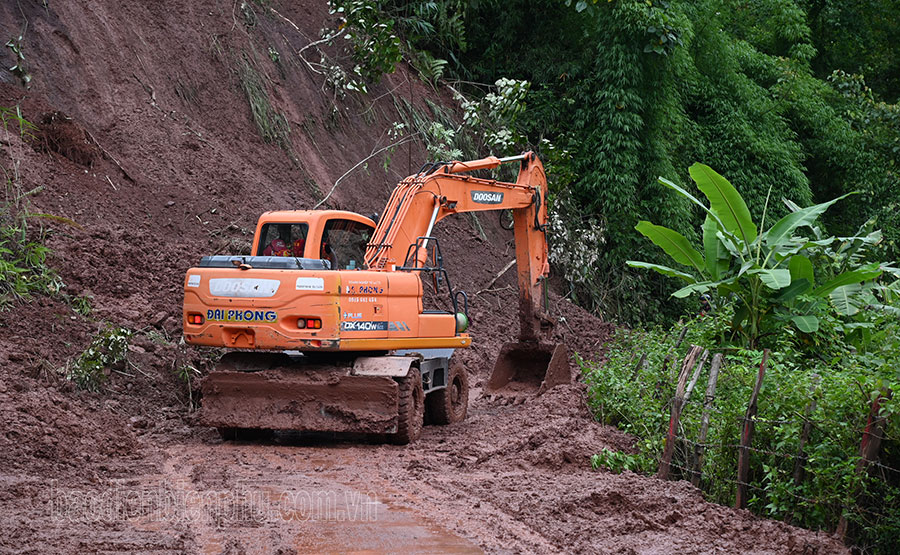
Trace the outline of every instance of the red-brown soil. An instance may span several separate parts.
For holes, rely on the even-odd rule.
[[[491,216],[480,219],[486,238],[467,217],[442,223],[439,234],[454,285],[469,291],[474,347],[457,354],[468,370],[472,387],[468,420],[448,427],[426,427],[421,440],[407,447],[378,444],[365,437],[291,436],[222,443],[214,431],[195,425],[187,387],[174,373],[185,363],[207,372],[215,355],[179,343],[183,272],[203,254],[239,251],[247,245],[257,214],[274,208],[309,208],[346,171],[388,141],[386,131],[398,117],[392,97],[406,97],[427,113],[423,99],[447,102],[403,66],[365,96],[337,99],[294,53],[317,37],[328,16],[326,4],[309,2],[137,1],[47,2],[24,0],[0,4],[0,38],[19,36],[28,21],[23,46],[33,86],[23,90],[17,76],[0,68],[0,107],[20,106],[25,117],[39,126],[32,137],[21,136],[13,121],[0,130],[0,162],[37,212],[55,215],[30,221],[49,229],[50,264],[59,271],[66,295],[88,297],[93,309],[84,317],[61,297],[40,297],[0,313],[0,553],[99,552],[205,553],[394,552],[834,553],[844,548],[833,538],[705,502],[699,491],[685,483],[590,470],[589,456],[604,448],[630,450],[631,438],[593,420],[584,404],[582,384],[561,385],[538,397],[493,398],[481,394],[496,352],[516,335],[514,272],[509,272],[484,291],[513,255],[510,236]],[[419,145],[394,151],[386,173],[379,156],[341,182],[328,205],[367,213],[379,210],[394,183],[425,159]],[[100,394],[77,391],[61,373],[107,323],[135,330],[126,366],[111,370]],[[290,123],[290,152],[261,140],[240,85],[240,63],[248,59],[262,76],[272,105]],[[587,358],[599,357],[613,327],[552,294],[557,339]]]

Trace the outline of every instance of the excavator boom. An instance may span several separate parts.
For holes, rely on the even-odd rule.
[[[408,267],[423,264],[427,254],[427,241],[411,249],[418,239],[430,237],[435,224],[446,217],[459,213],[510,209],[513,214],[520,301],[521,339],[531,341],[538,340],[539,334],[541,288],[549,274],[548,247],[546,237],[548,222],[546,201],[547,184],[542,164],[531,151],[521,155],[505,158],[489,157],[476,161],[427,164],[417,174],[407,177],[393,191],[366,252],[366,263],[371,270],[392,270],[397,267]],[[502,164],[519,161],[520,169],[516,183],[474,177],[467,172],[494,169]],[[405,259],[411,253],[414,259]]]
[[[527,152],[521,155],[507,158],[489,157],[474,161],[424,165],[418,173],[405,179],[393,192],[366,253],[366,263],[371,270],[383,270],[420,265],[428,257],[427,248],[420,246],[428,240],[436,223],[446,217],[457,213],[510,209],[513,214],[519,299],[519,341],[505,344],[498,356],[486,389],[492,392],[534,393],[571,380],[567,354],[564,345],[540,341],[550,321],[541,302],[549,273],[549,256],[546,232],[548,227],[547,198],[548,190],[543,166],[533,152]],[[520,169],[515,183],[473,177],[469,172],[494,169],[502,163],[519,162]],[[410,253],[415,260],[405,259]],[[430,212],[430,218],[421,217]]]

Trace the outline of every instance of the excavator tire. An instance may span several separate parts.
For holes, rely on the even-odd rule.
[[[456,362],[452,362],[449,369],[448,383],[447,387],[430,393],[426,398],[426,407],[429,423],[444,425],[462,421],[466,418],[469,392],[468,387],[468,377],[466,369],[460,364]]]
[[[405,378],[396,379],[399,385],[398,398],[398,422],[397,431],[391,438],[393,443],[403,445],[413,442],[420,437],[424,421],[424,391],[421,378],[421,374],[418,368],[412,367]]]

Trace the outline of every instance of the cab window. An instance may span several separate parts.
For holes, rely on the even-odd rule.
[[[258,256],[270,256],[303,257],[308,230],[308,225],[304,223],[269,223],[263,225],[256,254]]]
[[[330,261],[333,269],[361,269],[364,264],[364,258],[366,247],[375,229],[366,224],[350,220],[338,219],[332,219],[327,222],[324,228],[320,257]]]

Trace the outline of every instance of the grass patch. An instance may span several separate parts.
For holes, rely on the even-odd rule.
[[[11,166],[2,166],[4,184],[3,189],[4,198],[0,210],[0,310],[7,309],[18,301],[30,298],[32,294],[57,293],[64,286],[56,272],[46,264],[50,250],[43,244],[47,233],[43,227],[29,228],[29,219],[47,216],[28,212],[27,198],[41,188],[25,191],[19,178],[20,158],[14,150],[18,147],[24,148],[24,142],[15,143],[10,139],[17,133],[22,141],[32,140],[36,127],[22,116],[18,108],[0,108],[0,124],[9,144],[13,144],[10,155]]]
[[[91,301],[93,297],[90,295],[80,295],[69,298],[69,303],[75,312],[85,317],[90,316],[93,310],[92,302]]]
[[[238,63],[238,76],[241,88],[249,103],[253,120],[261,136],[266,143],[278,145],[291,155],[290,126],[284,114],[273,108],[262,78],[245,55]]]

